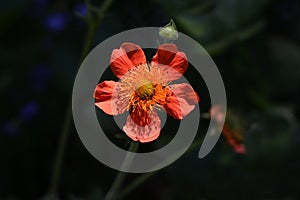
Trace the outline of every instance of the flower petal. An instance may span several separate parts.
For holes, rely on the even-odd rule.
[[[121,101],[118,97],[117,91],[116,88],[118,83],[119,85],[119,82],[109,81],[104,81],[97,85],[94,92],[94,97],[96,100],[95,105],[106,113],[106,114],[113,115],[121,114],[126,111],[128,103],[128,102],[125,101]]]
[[[131,43],[123,43],[120,48],[121,49],[114,49],[112,53],[110,62],[110,66],[114,74],[119,78],[120,78],[125,74],[132,68],[141,64],[145,64],[146,62],[146,58],[143,51],[138,45]]]
[[[129,115],[127,119],[127,121],[123,129],[127,136],[131,138],[131,139],[135,141],[139,141],[143,143],[150,142],[156,139],[157,139],[160,134],[161,122],[156,112],[151,112],[148,117],[149,121],[145,124],[141,123],[143,125],[141,126],[135,122],[138,120],[133,118],[134,117],[133,115]]]
[[[119,78],[120,78],[125,74],[132,68],[134,67],[133,63],[131,62],[126,53],[127,52],[124,52],[120,49],[114,49],[111,56],[111,61],[110,66],[113,73]]]
[[[134,122],[139,126],[145,126],[149,125],[151,121],[151,117],[149,113],[150,112],[147,112],[141,108],[140,108],[137,106],[130,114],[131,117]]]
[[[187,57],[186,57],[185,53],[181,52],[178,52],[176,45],[172,44],[164,44],[159,46],[157,53],[155,55],[152,60],[153,64],[159,64],[169,66],[163,70],[165,74],[169,74],[170,81],[171,80],[175,80],[179,78],[184,74],[187,69],[188,65]]]
[[[227,141],[227,143],[231,145],[236,153],[241,154],[246,154],[246,149],[243,143],[243,138],[240,132],[232,129],[231,128],[228,124],[225,124],[223,128],[222,132],[224,135]]]
[[[128,57],[134,65],[135,66],[136,66],[147,63],[146,62],[146,58],[144,53],[140,46],[137,45],[132,43],[124,43],[121,45],[121,49],[125,52],[126,52]]]
[[[196,103],[197,104],[198,103],[200,99],[197,94],[189,84],[184,83],[182,84],[175,84],[168,86],[169,91],[168,91],[166,100],[166,104],[164,105],[164,109],[165,109],[167,113],[176,119],[182,119],[194,109]]]

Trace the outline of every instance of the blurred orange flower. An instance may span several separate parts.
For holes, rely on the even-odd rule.
[[[228,144],[232,146],[235,152],[241,154],[246,154],[246,149],[243,143],[244,138],[243,137],[241,133],[237,130],[234,130],[227,120],[226,122],[225,117],[226,119],[225,113],[223,107],[219,105],[215,105],[213,106],[212,106],[209,113],[211,117],[217,124],[222,124],[225,120],[225,123],[222,129],[222,132],[225,137]]]

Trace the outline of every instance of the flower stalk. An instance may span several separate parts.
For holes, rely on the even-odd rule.
[[[119,198],[120,197],[116,195],[119,194],[120,188],[124,182],[126,177],[128,173],[120,171],[119,171],[112,185],[106,195],[104,199],[105,200],[115,200]],[[131,164],[134,157],[127,154],[127,155],[124,160],[122,168],[123,169],[125,170],[129,168]],[[128,150],[130,152],[136,152],[138,148],[138,142],[134,142],[132,141]]]
[[[68,138],[70,130],[72,120],[72,102],[70,98],[68,106],[66,110],[62,128],[56,153],[52,174],[50,185],[48,191],[48,199],[53,200],[57,198],[57,191],[59,180],[60,175],[61,177],[62,165],[65,154],[66,145]],[[92,44],[97,28],[100,24],[104,18],[105,14],[111,5],[114,0],[106,0],[103,4],[96,18],[92,18],[90,8],[88,11],[88,16],[86,20],[88,27],[87,35],[84,44],[81,54],[80,59],[80,63],[82,62],[92,48]],[[86,0],[87,8],[91,7],[90,1]]]

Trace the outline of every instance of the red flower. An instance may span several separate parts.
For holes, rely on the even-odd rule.
[[[179,78],[184,74],[188,66],[188,62],[186,56],[183,52],[178,52],[176,45],[172,44],[168,44],[160,45],[157,52],[153,58],[151,63],[147,63],[143,50],[138,45],[131,43],[123,43],[119,49],[115,49],[112,53],[110,66],[113,72],[120,80],[119,82],[109,81],[104,81],[97,85],[94,94],[96,100],[95,105],[109,115],[116,115],[124,113],[126,111],[130,112],[123,130],[133,141],[150,142],[158,138],[161,127],[160,120],[157,114],[156,110],[163,109],[170,115],[176,119],[181,119],[194,109],[195,105],[199,102],[199,97],[190,85],[185,83],[179,84],[174,84],[170,85],[170,82]]]

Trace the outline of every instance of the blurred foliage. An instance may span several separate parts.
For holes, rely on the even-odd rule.
[[[179,31],[188,35],[199,42],[211,54],[221,73],[226,87],[229,110],[235,114],[245,139],[247,155],[239,155],[235,153],[222,136],[214,149],[208,156],[201,160],[197,158],[198,148],[193,150],[166,168],[161,170],[142,184],[125,199],[221,199],[299,199],[300,159],[300,122],[300,2],[296,0],[175,0],[161,1],[157,0],[141,1],[136,0],[124,1],[115,0],[112,7],[106,15],[96,34],[93,46],[114,34],[133,28],[148,26],[163,26],[173,18]],[[0,1],[0,53],[1,59],[0,90],[1,95],[0,134],[1,159],[0,172],[0,200],[27,199],[46,199],[55,154],[64,114],[72,90],[72,86],[79,63],[79,58],[87,28],[84,21],[77,15],[85,15],[85,8],[83,2],[76,0],[65,1],[35,0]],[[115,176],[116,171],[104,166],[90,155],[81,142],[73,126],[68,141],[61,179],[59,185],[59,194],[62,199],[78,200],[85,199],[90,200],[101,199],[108,190]],[[202,100],[200,104],[202,112],[208,112],[207,93],[201,86],[195,86]],[[207,126],[207,120],[203,120],[197,138],[201,140]],[[140,174],[129,174],[125,186],[133,182]],[[171,136],[164,136],[163,140],[148,148],[154,148],[169,140]],[[91,2],[100,7],[101,1]],[[193,84],[199,81],[192,79]]]

